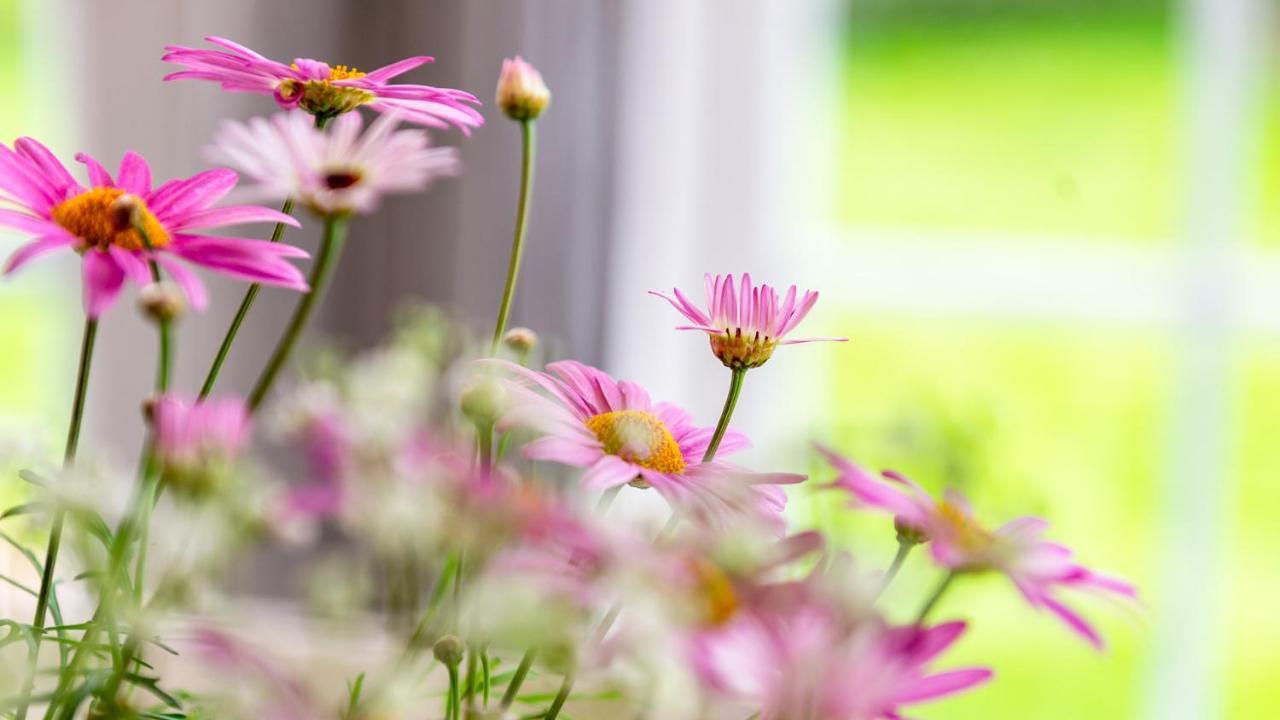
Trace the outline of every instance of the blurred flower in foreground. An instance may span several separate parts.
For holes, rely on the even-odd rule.
[[[899,708],[968,690],[989,680],[993,673],[981,667],[930,674],[927,666],[961,636],[966,625],[958,621],[928,628],[911,626],[892,629],[874,621],[848,628],[826,607],[803,604],[770,613],[745,613],[726,626],[704,633],[694,640],[693,665],[714,691],[749,701],[752,707],[761,707],[760,720],[874,720],[899,717]]]
[[[304,113],[277,113],[270,119],[254,118],[246,122],[227,121],[220,129],[208,154],[213,161],[226,163],[242,171],[258,185],[251,190],[258,199],[282,200],[292,197],[306,205],[316,214],[328,217],[367,212],[375,208],[382,195],[423,190],[433,179],[454,174],[459,166],[454,148],[431,148],[426,133],[420,130],[397,130],[397,116],[389,114],[380,117],[361,135],[362,121],[357,113],[337,118],[328,132],[315,128]]]
[[[668,403],[653,403],[645,390],[635,383],[615,380],[604,372],[571,360],[548,364],[549,373],[532,371],[510,363],[495,361],[516,377],[511,383],[514,406],[498,426],[526,425],[546,434],[524,446],[525,457],[587,468],[581,484],[589,490],[606,490],[628,484],[642,488],[653,487],[678,511],[700,521],[716,522],[737,516],[767,517],[780,526],[787,496],[779,485],[802,482],[804,476],[784,473],[753,473],[721,461],[701,462],[713,431],[694,425],[688,413]],[[720,449],[725,452],[739,451],[750,445],[745,436],[729,431]]]
[[[819,448],[840,474],[830,486],[848,493],[858,505],[885,511],[893,516],[900,533],[930,543],[931,555],[937,564],[954,572],[972,573],[993,570],[1005,573],[1033,608],[1047,609],[1065,622],[1067,626],[1099,649],[1104,641],[1092,626],[1054,595],[1060,589],[1071,589],[1132,599],[1136,598],[1136,589],[1127,582],[1094,572],[1074,562],[1069,548],[1041,539],[1049,523],[1037,517],[1024,517],[1012,520],[992,532],[979,524],[966,500],[957,492],[949,490],[942,501],[935,501],[923,488],[897,473],[885,472],[883,481],[849,460],[827,449]]]
[[[520,121],[536,119],[550,103],[551,95],[540,73],[535,68],[520,57],[504,59],[496,93],[496,103],[509,118]]]
[[[483,117],[471,106],[479,102],[473,95],[460,90],[409,84],[389,84],[390,80],[433,60],[425,56],[407,58],[367,73],[344,66],[333,66],[311,59],[297,59],[290,65],[271,60],[248,48],[223,38],[211,36],[205,40],[223,49],[201,49],[182,46],[168,46],[162,60],[186,67],[166,76],[164,80],[193,79],[219,82],[224,90],[272,95],[281,107],[287,109],[301,108],[314,115],[332,117],[366,105],[375,111],[395,113],[407,121],[438,128],[456,126],[466,132],[483,124]]]
[[[178,489],[199,494],[212,488],[244,450],[250,439],[250,420],[244,403],[240,398],[227,397],[209,398],[199,401],[187,396],[172,393],[159,397],[151,406],[155,443],[155,455],[166,483]]]
[[[668,301],[694,325],[677,327],[681,330],[699,330],[708,333],[713,353],[728,367],[736,369],[759,367],[769,359],[777,345],[795,344],[819,341],[845,342],[846,338],[818,337],[784,339],[807,315],[818,299],[817,291],[807,291],[797,302],[797,288],[792,284],[781,301],[777,291],[769,285],[753,285],[749,274],[743,274],[740,285],[736,289],[733,275],[705,275],[707,308],[705,312],[678,290],[673,288],[673,297],[654,291],[650,293]]]
[[[308,253],[288,245],[257,240],[198,234],[201,229],[255,222],[299,224],[289,216],[267,208],[250,205],[212,207],[237,185],[238,175],[229,169],[210,170],[182,180],[172,180],[153,190],[150,166],[138,153],[126,152],[115,179],[87,153],[76,156],[87,168],[92,187],[82,187],[47,148],[31,138],[19,138],[12,149],[0,144],[0,200],[15,204],[19,209],[0,209],[0,226],[15,229],[36,238],[13,253],[3,268],[8,275],[40,256],[66,247],[82,255],[86,313],[96,319],[114,302],[127,279],[142,287],[153,282],[148,262],[154,260],[183,290],[192,306],[202,310],[208,298],[200,279],[172,258],[176,257],[235,278],[301,290],[308,289],[301,273],[284,258],[306,257]]]

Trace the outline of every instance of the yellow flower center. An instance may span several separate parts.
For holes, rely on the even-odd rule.
[[[695,594],[697,598],[702,622],[712,626],[721,625],[733,618],[737,612],[739,605],[733,583],[726,573],[710,561],[696,559],[690,562],[695,582]]]
[[[951,503],[943,501],[938,504],[939,513],[950,529],[951,541],[969,553],[977,555],[991,550],[995,543],[995,536],[976,522],[973,518],[962,509]]]
[[[678,473],[684,471],[686,464],[678,444],[663,422],[651,413],[635,410],[622,410],[599,414],[586,419],[586,427],[593,432],[603,445],[605,452],[619,457],[629,462],[663,473]]]
[[[301,82],[292,79],[283,81],[279,89],[282,97],[291,100],[300,95],[299,106],[315,115],[335,115],[350,111],[375,99],[375,94],[358,88],[332,86],[333,81],[349,80],[364,77],[366,73],[344,65],[332,66],[328,78]],[[295,62],[293,69],[299,69]]]
[[[134,252],[144,250],[147,244],[135,227],[135,223],[140,224],[146,233],[146,238],[152,248],[161,248],[168,245],[170,238],[167,231],[139,198],[132,197],[128,203],[120,200],[126,194],[124,190],[106,187],[91,189],[64,201],[53,208],[51,214],[55,223],[85,242],[82,249],[96,248],[105,250],[112,245]]]

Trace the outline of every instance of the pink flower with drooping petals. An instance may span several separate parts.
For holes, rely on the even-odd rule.
[[[271,95],[283,109],[301,108],[316,116],[333,117],[364,105],[380,113],[395,113],[407,121],[435,128],[457,127],[466,132],[483,124],[483,118],[474,107],[480,103],[472,94],[460,90],[411,84],[390,84],[391,80],[434,59],[426,56],[410,57],[367,73],[343,66],[332,66],[316,60],[298,58],[290,65],[271,60],[248,48],[223,38],[210,36],[204,39],[222,49],[203,49],[169,45],[162,59],[186,68],[166,76],[164,80],[193,79],[218,82],[224,90]]]
[[[900,474],[886,471],[882,480],[855,463],[827,449],[818,447],[840,474],[830,486],[848,493],[858,505],[883,511],[894,517],[899,533],[908,539],[930,543],[931,556],[938,565],[954,572],[1000,571],[1009,578],[1032,607],[1050,611],[1096,648],[1104,647],[1103,640],[1092,626],[1057,597],[1058,590],[1069,589],[1133,600],[1137,597],[1136,589],[1127,582],[1094,572],[1074,562],[1069,548],[1041,539],[1049,524],[1037,517],[1018,518],[993,531],[986,529],[977,521],[967,500],[954,490],[948,490],[941,501],[936,501],[920,486]]]
[[[702,458],[711,440],[714,429],[696,426],[687,412],[667,403],[653,403],[645,390],[635,383],[615,380],[602,371],[570,360],[548,364],[548,373],[535,372],[511,363],[490,361],[508,370],[515,380],[506,380],[516,401],[498,426],[527,425],[545,434],[524,446],[525,457],[587,468],[581,482],[585,489],[600,491],[629,484],[641,488],[653,487],[676,509],[696,520],[715,524],[739,516],[763,518],[780,527],[787,495],[779,485],[802,482],[804,476],[786,473],[753,473],[720,460],[703,463]],[[730,429],[718,449],[721,456],[746,448],[750,444],[744,436]]]
[[[689,300],[679,289],[673,288],[673,297],[653,290],[649,293],[667,300],[694,325],[677,327],[681,330],[697,330],[707,333],[714,354],[728,367],[738,369],[754,368],[764,364],[771,356],[776,346],[821,341],[844,342],[847,338],[817,337],[785,339],[812,310],[818,298],[817,291],[808,291],[797,300],[797,286],[791,285],[782,300],[774,288],[766,284],[753,285],[749,274],[744,273],[737,287],[733,275],[705,275],[707,306],[706,312]]]
[[[82,153],[75,158],[86,165],[91,185],[86,189],[46,147],[31,138],[19,138],[12,149],[0,144],[0,202],[16,206],[16,210],[0,207],[0,226],[15,229],[36,238],[12,253],[3,270],[11,274],[40,256],[65,248],[82,254],[86,313],[95,319],[111,306],[128,279],[141,287],[153,282],[149,262],[154,260],[182,289],[193,308],[202,309],[208,301],[202,281],[175,259],[182,259],[231,277],[300,290],[308,289],[303,276],[286,258],[308,257],[306,252],[286,244],[202,234],[209,228],[255,222],[298,224],[292,217],[267,208],[250,205],[213,207],[238,183],[237,173],[227,169],[212,170],[152,188],[151,168],[140,154],[127,152],[114,179],[93,157]]]
[[[254,118],[246,122],[228,121],[221,127],[209,152],[210,159],[236,167],[257,184],[251,191],[259,199],[282,200],[293,197],[321,216],[331,216],[372,211],[383,195],[421,190],[437,178],[455,174],[458,166],[455,148],[431,148],[426,132],[415,129],[396,130],[398,120],[394,114],[382,115],[361,135],[362,121],[358,113],[341,116],[332,123],[328,132],[315,128],[303,112],[278,113],[270,119]]]
[[[168,484],[188,491],[201,492],[214,487],[244,450],[249,442],[251,425],[248,411],[243,399],[236,397],[217,397],[200,400],[180,393],[169,393],[156,398],[150,406],[155,458]]]
[[[928,666],[958,639],[965,630],[965,623],[953,622],[931,627],[888,627],[873,621],[848,627],[833,609],[807,602],[769,612],[743,612],[726,624],[693,636],[690,660],[697,675],[717,694],[742,700],[764,720],[872,720],[900,718],[899,708],[964,692],[990,680],[992,672],[982,667],[932,673]]]

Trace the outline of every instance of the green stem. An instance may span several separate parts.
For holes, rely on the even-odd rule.
[[[954,570],[947,573],[947,574],[926,602],[918,614],[915,624],[920,625],[924,623],[928,616],[959,574]]]
[[[261,289],[261,283],[253,283],[248,289],[224,337],[206,377],[199,395],[200,399],[206,398],[212,391],[227,357],[241,327]],[[283,237],[286,227],[284,223],[276,223],[269,242],[278,243]],[[292,214],[294,203],[293,199],[287,199],[281,207],[281,213]]]
[[[15,713],[16,720],[23,720],[26,715],[34,682],[34,676],[45,622],[51,597],[54,592],[54,575],[59,554],[65,519],[65,511],[59,508],[54,511],[51,528],[41,575],[41,583],[37,597],[37,603],[32,624],[33,638],[29,653],[29,661],[20,701]],[[82,426],[89,379],[97,333],[98,323],[95,318],[87,318],[84,328],[71,417],[64,452],[64,466],[70,466],[75,460]]]
[[[898,548],[890,565],[881,581],[880,585],[875,595],[878,598],[886,590],[896,577],[900,570],[906,558],[916,544],[899,538],[898,543]]]
[[[521,181],[518,201],[516,222],[506,282],[498,314],[491,346],[490,355],[495,354],[505,331],[517,282],[522,257],[533,184],[532,168],[534,163],[535,145],[534,121],[530,120],[521,120],[522,146]]]
[[[473,645],[469,645],[467,655],[467,664],[463,690],[464,699],[469,712],[475,708],[476,677],[478,670],[478,649]]]
[[[558,717],[561,710],[568,698],[572,690],[574,683],[574,676],[571,670],[566,674],[559,690],[547,712],[543,717],[546,720],[554,720]]]
[[[483,473],[487,475],[491,471],[493,463],[493,449],[494,427],[491,423],[486,425],[477,427],[477,435],[479,455],[480,467]]]
[[[447,666],[449,678],[449,689],[447,699],[446,720],[458,720],[460,704],[459,699],[459,684],[458,669],[455,663]]]
[[[503,695],[500,705],[504,711],[512,705],[530,670],[535,660],[537,653],[536,649],[530,648],[523,656]]]
[[[321,243],[309,279],[310,291],[300,298],[293,315],[268,362],[248,398],[248,406],[251,412],[256,411],[263,401],[278,375],[289,359],[296,343],[306,325],[314,307],[331,277],[346,236],[346,219],[331,217],[326,219]]]
[[[727,430],[741,391],[747,368],[731,368],[731,384],[719,420],[712,438],[701,462],[709,462],[714,459],[720,445]]]
[[[483,697],[483,705],[487,708],[490,702],[491,680],[491,660],[486,646],[481,651],[481,660]]]

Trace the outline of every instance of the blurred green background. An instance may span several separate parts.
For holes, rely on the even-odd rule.
[[[837,224],[861,230],[846,242],[912,242],[912,232],[935,243],[980,238],[1030,248],[1038,243],[1173,255],[1186,218],[1179,197],[1185,191],[1180,6],[1169,2],[873,0],[850,3],[844,40],[842,140]],[[1126,324],[1107,317],[1043,321],[1016,311],[964,318],[849,307],[828,329],[854,338],[859,348],[830,371],[837,391],[837,446],[874,468],[898,468],[937,491],[949,484],[963,488],[993,525],[1021,514],[1040,514],[1053,522],[1052,536],[1077,549],[1084,562],[1137,581],[1154,609],[1160,605],[1162,538],[1170,521],[1162,490],[1169,463],[1177,328]],[[1280,428],[1280,338],[1242,331],[1226,349],[1231,365],[1231,455],[1219,477],[1205,477],[1229,499],[1218,592],[1223,605],[1213,633],[1228,664],[1220,670],[1227,718],[1272,718],[1280,704],[1280,619],[1276,605],[1280,458],[1274,439]],[[1052,620],[1025,607],[1007,582],[995,579],[966,583],[943,606],[976,622],[956,661],[990,663],[997,671],[997,685],[914,714],[930,718],[1126,719],[1149,714],[1153,628],[1158,620],[1083,602],[1113,643],[1107,655],[1097,656]],[[1248,122],[1256,148],[1243,179],[1249,207],[1245,245],[1264,250],[1280,241],[1280,204],[1263,200],[1280,195],[1280,87],[1268,76],[1260,92],[1267,102]],[[887,562],[896,547],[888,521],[838,513],[838,498],[817,496],[804,500],[798,514],[842,537],[865,560]],[[905,620],[937,576],[917,557],[888,597]],[[878,229],[909,230],[890,234],[877,241]]]

